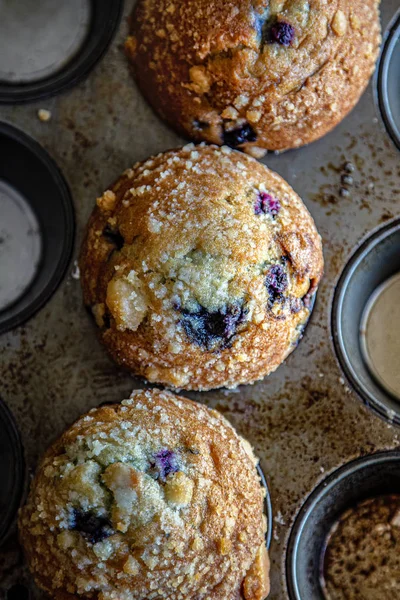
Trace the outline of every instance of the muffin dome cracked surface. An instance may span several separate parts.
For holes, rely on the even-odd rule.
[[[248,443],[238,436],[229,423],[217,412],[170,393],[153,390],[134,392],[129,400],[93,410],[81,418],[50,447],[40,464],[26,504],[20,514],[19,527],[29,566],[38,585],[58,600],[82,598],[101,600],[240,600],[263,600],[268,592],[268,557],[264,540],[266,526],[263,511],[264,492],[256,470],[256,460]]]
[[[125,46],[137,83],[151,105],[171,126],[192,139],[238,147],[258,158],[267,150],[283,150],[304,145],[322,136],[338,124],[357,102],[373,71],[380,44],[378,0],[229,0],[138,0],[131,21],[131,34]]]
[[[311,217],[301,200],[283,179],[252,158],[230,149],[190,144],[182,149],[158,155],[129,169],[98,201],[89,223],[81,254],[80,265],[85,304],[90,307],[100,328],[101,339],[116,361],[147,380],[178,388],[205,390],[223,386],[232,387],[257,380],[274,370],[294,348],[310,313],[310,300],[317,287],[323,268],[321,241]]]

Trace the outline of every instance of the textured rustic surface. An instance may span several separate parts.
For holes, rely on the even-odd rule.
[[[337,366],[330,337],[330,310],[334,285],[353,247],[371,230],[400,212],[400,178],[399,155],[381,124],[374,102],[372,84],[355,110],[332,134],[308,147],[279,156],[268,155],[264,162],[284,177],[302,197],[314,217],[325,244],[326,274],[320,289],[314,313],[301,345],[276,372],[262,382],[236,390],[186,394],[220,410],[255,447],[268,478],[274,506],[275,522],[272,546],[272,600],[285,599],[283,570],[286,542],[295,514],[306,496],[327,473],[355,456],[398,445],[398,431],[370,413],[348,389]],[[22,433],[28,465],[34,467],[38,457],[56,436],[79,415],[102,402],[126,398],[133,387],[143,386],[111,363],[96,338],[95,327],[82,306],[80,283],[74,276],[73,260],[63,283],[46,306],[24,326],[1,337],[1,394],[14,412]],[[72,190],[77,220],[76,258],[84,227],[96,197],[126,168],[151,154],[179,145],[183,142],[155,117],[132,83],[121,48],[127,29],[124,21],[118,35],[106,57],[83,84],[58,98],[18,107],[0,107],[0,118],[21,127],[41,142],[60,165]],[[0,555],[0,589],[6,590],[12,582],[28,582],[15,541],[12,537]],[[354,164],[353,185],[347,185],[350,195],[341,195],[343,166],[348,160]],[[397,0],[383,0],[383,21],[385,25],[398,6]],[[50,122],[40,122],[36,112],[43,107],[53,112]],[[126,15],[133,4],[127,1]]]

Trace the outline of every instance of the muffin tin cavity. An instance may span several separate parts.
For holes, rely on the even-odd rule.
[[[24,476],[25,470],[22,445],[16,425],[12,415],[4,402],[0,397],[0,437],[1,441],[0,450],[0,478],[1,482],[0,491],[0,546],[2,545],[13,523],[22,497],[24,482]]]
[[[51,0],[40,0],[33,5],[29,0],[23,0],[18,2],[3,2],[0,7],[0,102],[14,102],[31,100],[59,92],[65,88],[75,84],[86,75],[101,57],[109,45],[120,19],[122,1],[92,0],[72,0],[56,3]]]
[[[388,371],[382,384],[382,368],[386,367],[391,368],[395,363],[392,359],[377,372],[376,366],[372,366],[372,358],[366,345],[373,332],[368,325],[374,325],[368,316],[372,317],[370,298],[374,303],[375,294],[380,294],[380,290],[385,289],[390,278],[400,273],[400,220],[395,220],[376,231],[361,244],[350,259],[339,280],[334,297],[332,315],[332,332],[336,353],[343,371],[362,400],[382,417],[396,424],[400,424],[400,407],[398,401],[388,390],[388,383],[395,374]],[[397,342],[393,333],[398,324],[394,319],[391,330],[385,336],[379,335],[379,343],[383,344],[381,354],[389,352],[389,345]],[[383,327],[391,321],[390,316],[381,321]],[[367,323],[368,329],[364,329]]]
[[[269,550],[271,544],[273,525],[273,516],[272,503],[269,489],[267,481],[263,471],[260,465],[261,464],[257,464],[257,470],[260,478],[261,484],[265,488],[265,493],[264,508],[267,521],[267,529],[265,537],[265,541],[267,550]]]
[[[324,585],[322,575],[325,557],[326,545],[333,527],[345,512],[362,502],[377,497],[382,499],[376,502],[382,503],[386,496],[398,495],[400,491],[400,452],[396,451],[378,453],[350,462],[328,476],[311,494],[299,512],[290,536],[286,560],[288,592],[291,600],[324,600],[326,597],[323,590]]]
[[[0,154],[2,158],[0,165],[0,203],[2,218],[0,226],[0,234],[2,259],[0,270],[0,333],[17,326],[34,314],[49,298],[60,282],[69,260],[72,248],[74,235],[74,220],[72,202],[66,182],[54,162],[40,145],[21,131],[5,123],[0,123]]]
[[[90,22],[90,2],[86,0],[71,0],[67,3],[59,3],[55,4],[50,0],[40,0],[33,11],[31,2],[3,2],[0,11],[0,16],[2,24],[2,35],[0,39],[0,79],[9,83],[22,84],[40,80],[59,72],[79,51],[88,33]]]
[[[327,537],[323,561],[321,565],[321,585],[327,598],[331,600],[357,600],[363,598],[380,597],[390,599],[396,595],[400,557],[400,494],[391,494],[363,500],[344,512],[333,526]]]
[[[382,53],[377,75],[378,97],[379,107],[386,127],[395,144],[400,150],[400,97],[399,93],[400,85],[400,11],[398,11],[388,28],[386,36],[386,41]]]
[[[0,263],[0,311],[5,309],[16,301],[25,292],[36,276],[42,253],[42,244],[40,228],[37,218],[26,198],[19,193],[18,189],[11,186],[4,180],[0,180],[0,209],[2,217],[0,225],[0,245],[2,259]]]
[[[30,600],[31,596],[29,590],[25,585],[21,584],[16,584],[7,590],[6,600]]]
[[[400,372],[399,368],[400,330],[400,272],[382,284],[372,295],[367,304],[362,318],[360,331],[361,347],[365,361],[375,378],[391,395],[400,401]]]

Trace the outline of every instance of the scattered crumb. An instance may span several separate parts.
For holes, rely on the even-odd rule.
[[[39,109],[37,114],[40,121],[44,122],[48,122],[51,118],[52,117],[52,113],[49,110],[45,109]]]
[[[76,280],[79,280],[80,278],[80,271],[79,267],[78,262],[76,259],[73,264],[73,268],[71,273],[71,277]]]

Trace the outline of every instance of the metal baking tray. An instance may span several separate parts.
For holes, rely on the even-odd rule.
[[[275,373],[255,385],[201,393],[182,393],[221,411],[254,446],[271,490],[274,520],[271,548],[271,600],[287,600],[291,561],[286,551],[296,517],[312,491],[333,471],[362,456],[397,448],[400,439],[395,410],[371,411],[350,382],[345,364],[340,368],[336,352],[338,342],[332,310],[335,287],[353,251],[377,228],[392,223],[400,213],[400,156],[394,140],[396,115],[387,110],[388,94],[378,97],[378,86],[388,79],[385,64],[377,73],[357,107],[332,133],[307,147],[278,155],[270,154],[262,161],[289,181],[311,211],[323,239],[326,268],[312,317],[300,346]],[[32,472],[38,459],[50,442],[81,414],[102,402],[123,400],[133,388],[145,386],[115,366],[97,340],[95,327],[82,305],[77,258],[84,227],[98,195],[130,165],[153,154],[185,143],[155,116],[132,81],[121,45],[127,33],[127,18],[134,2],[126,1],[120,28],[106,55],[83,82],[61,95],[22,105],[1,105],[0,121],[12,124],[39,142],[57,164],[69,186],[75,212],[76,232],[73,252],[64,278],[51,297],[27,322],[0,335],[0,394],[14,415],[21,434],[28,472]],[[0,550],[0,599],[22,598],[25,585],[33,598],[44,598],[32,585],[19,548],[14,527]],[[398,0],[382,0],[382,23],[384,31],[398,9]],[[37,118],[40,108],[51,111],[51,120],[44,122]],[[291,598],[296,598],[291,584]]]

